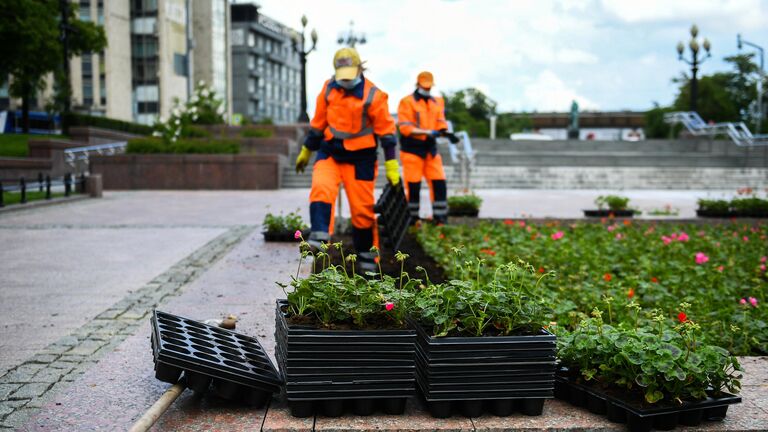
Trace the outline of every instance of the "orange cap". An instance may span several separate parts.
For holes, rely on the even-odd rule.
[[[422,71],[424,72],[419,73],[417,79],[417,84],[423,88],[428,89],[432,88],[434,82],[432,73],[426,71]]]

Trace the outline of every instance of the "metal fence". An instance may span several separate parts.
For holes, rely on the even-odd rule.
[[[48,200],[52,198],[52,188],[56,188],[63,187],[65,196],[69,196],[74,192],[81,193],[85,193],[85,174],[75,176],[70,173],[60,177],[43,176],[43,173],[38,173],[37,179],[33,181],[28,181],[24,176],[16,179],[0,179],[0,207],[5,207],[5,197],[6,193],[20,193],[20,204],[27,203],[28,192],[33,191],[45,192],[45,199]]]

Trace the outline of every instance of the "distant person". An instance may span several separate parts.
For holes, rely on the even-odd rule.
[[[417,74],[416,91],[400,100],[398,111],[398,124],[401,137],[401,149],[400,156],[403,166],[403,172],[410,214],[414,223],[419,220],[420,192],[422,178],[426,179],[430,191],[433,216],[433,221],[440,224],[446,222],[448,213],[447,202],[447,185],[441,156],[437,151],[436,138],[442,136],[448,137],[454,143],[459,141],[453,134],[448,133],[448,127],[445,117],[443,98],[430,94],[434,82],[432,73],[425,71]]]
[[[374,187],[377,174],[377,140],[384,150],[386,177],[393,186],[400,183],[399,163],[395,157],[396,150],[395,123],[389,111],[387,94],[379,89],[363,75],[364,70],[358,52],[352,48],[342,48],[336,52],[333,61],[335,76],[326,81],[316,101],[316,110],[302,148],[296,162],[296,172],[302,172],[308,164],[313,150],[318,152],[313,168],[310,198],[310,211],[311,231],[308,241],[312,247],[320,247],[321,243],[330,241],[334,207],[340,184],[344,185],[349,203],[353,230],[353,244],[357,254],[357,266],[364,271],[376,271],[375,255],[369,251],[375,243]]]

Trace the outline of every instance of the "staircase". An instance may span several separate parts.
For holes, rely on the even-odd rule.
[[[734,189],[747,186],[768,188],[768,147],[739,147],[728,141],[702,139],[680,140],[650,140],[637,142],[615,141],[524,141],[473,139],[472,143],[477,155],[471,181],[472,188],[611,189]],[[296,175],[291,165],[283,171],[283,188],[307,188],[311,186],[311,171]],[[458,187],[460,172],[452,163],[446,147],[440,147],[450,189]],[[382,174],[377,180],[378,186],[383,186],[385,180]]]

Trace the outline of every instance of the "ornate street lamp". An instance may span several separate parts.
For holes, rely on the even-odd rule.
[[[350,27],[346,35],[342,33],[338,36],[337,43],[340,45],[346,45],[355,49],[355,45],[359,43],[360,45],[366,44],[367,41],[364,33],[355,33],[353,29],[354,25],[354,21],[350,21]]]
[[[691,39],[689,42],[688,46],[691,52],[691,61],[683,56],[685,49],[683,42],[678,42],[677,47],[678,56],[679,60],[691,65],[692,75],[690,89],[690,104],[689,111],[697,111],[697,76],[698,68],[707,58],[711,57],[711,45],[708,39],[704,38],[702,45],[706,53],[705,57],[699,59],[700,46],[697,40],[698,32],[698,27],[694,24],[690,29]]]
[[[760,135],[761,131],[761,125],[764,114],[763,103],[763,80],[765,79],[764,58],[764,51],[763,47],[743,39],[740,34],[737,34],[737,46],[740,51],[743,45],[746,45],[755,48],[758,52],[760,56],[760,67],[759,78],[757,82],[758,105],[757,110],[756,128],[755,133]]]
[[[304,35],[308,20],[304,14],[301,19],[302,29],[300,34],[294,33],[293,38],[293,51],[299,54],[301,66],[301,111],[298,120],[301,123],[305,123],[309,122],[309,117],[307,112],[306,71],[306,58],[308,54],[315,50],[318,37],[317,32],[314,28],[311,32],[312,45],[310,49],[305,51],[305,37]]]

